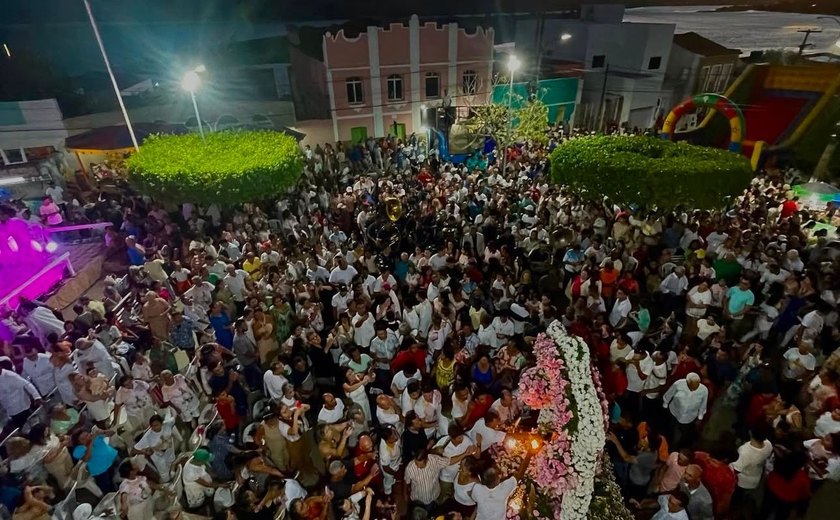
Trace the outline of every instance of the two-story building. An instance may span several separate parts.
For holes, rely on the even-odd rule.
[[[392,135],[403,137],[414,132],[421,133],[424,122],[423,109],[443,106],[463,109],[488,102],[492,90],[491,79],[493,63],[494,31],[479,27],[471,32],[454,23],[421,23],[416,15],[410,18],[408,24],[396,23],[385,26],[367,26],[363,32],[349,35],[344,28],[323,35],[323,57],[334,141],[349,140],[357,142],[370,136],[381,137]]]
[[[740,50],[727,48],[694,32],[674,34],[672,50],[666,70],[666,87],[672,90],[672,104],[678,103],[690,96],[701,93],[724,93],[736,76],[736,71],[740,62]]]
[[[675,24],[623,22],[624,6],[612,4],[591,4],[581,6],[580,17],[576,19],[549,16],[544,19],[528,19],[519,21],[516,26],[515,47],[519,56],[535,56],[583,64],[583,86],[579,104],[575,112],[575,125],[595,129],[614,124],[630,127],[646,128],[652,126],[658,114],[665,109],[663,82],[670,55]]]

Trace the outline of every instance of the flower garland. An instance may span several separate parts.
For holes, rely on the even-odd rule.
[[[546,439],[543,448],[534,457],[526,472],[527,478],[535,484],[538,495],[537,502],[551,504],[554,519],[575,520],[586,518],[593,492],[597,462],[605,444],[605,423],[606,401],[600,388],[600,380],[591,364],[588,348],[582,339],[568,334],[559,321],[553,321],[545,334],[540,334],[535,342],[534,351],[537,361],[536,366],[525,371],[520,380],[520,400],[533,409],[539,409],[538,428]],[[517,518],[547,518],[542,511],[518,511]]]

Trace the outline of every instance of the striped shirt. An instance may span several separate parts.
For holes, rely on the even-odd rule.
[[[441,491],[439,481],[440,472],[450,463],[448,458],[430,454],[426,463],[425,467],[419,467],[415,460],[410,461],[406,467],[405,472],[405,482],[410,485],[410,499],[417,502],[428,505],[435,501],[439,496]]]

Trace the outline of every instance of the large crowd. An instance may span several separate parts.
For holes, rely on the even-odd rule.
[[[610,404],[611,426],[605,449],[628,506],[638,518],[708,520],[714,518],[792,518],[805,513],[811,496],[828,480],[840,481],[840,371],[837,244],[832,232],[814,230],[815,221],[832,222],[834,211],[803,207],[782,180],[763,173],[725,210],[667,212],[579,200],[548,180],[548,152],[566,137],[555,127],[548,144],[511,147],[504,172],[496,160],[483,172],[421,156],[417,138],[368,140],[357,146],[304,147],[307,165],[300,183],[280,200],[234,208],[185,204],[173,211],[141,196],[105,194],[89,205],[68,204],[53,186],[45,219],[113,222],[105,243],[130,265],[125,279],[108,278],[102,297],[83,297],[63,314],[35,300],[1,312],[3,349],[24,354],[0,358],[0,404],[6,413],[0,498],[2,516],[22,520],[87,520],[101,514],[136,520],[196,514],[231,519],[504,519],[507,500],[527,467],[497,468],[493,455],[530,412],[516,399],[519,374],[533,364],[532,341],[555,319],[587,342],[600,370]]]

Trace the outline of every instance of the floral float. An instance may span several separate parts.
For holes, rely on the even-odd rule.
[[[494,454],[497,465],[504,474],[506,468],[512,468],[525,458],[526,451],[531,447],[538,448],[526,470],[525,477],[509,501],[507,517],[512,520],[573,520],[600,517],[600,511],[590,511],[590,505],[604,511],[606,499],[610,499],[609,509],[618,511],[613,518],[621,518],[626,511],[619,500],[615,505],[615,494],[592,501],[596,490],[614,490],[611,472],[603,468],[602,461],[608,422],[608,404],[601,387],[600,376],[591,361],[589,348],[581,338],[568,334],[560,322],[555,320],[536,340],[534,346],[536,365],[522,373],[519,384],[519,399],[532,410],[538,411],[533,446],[520,442],[508,442]]]

